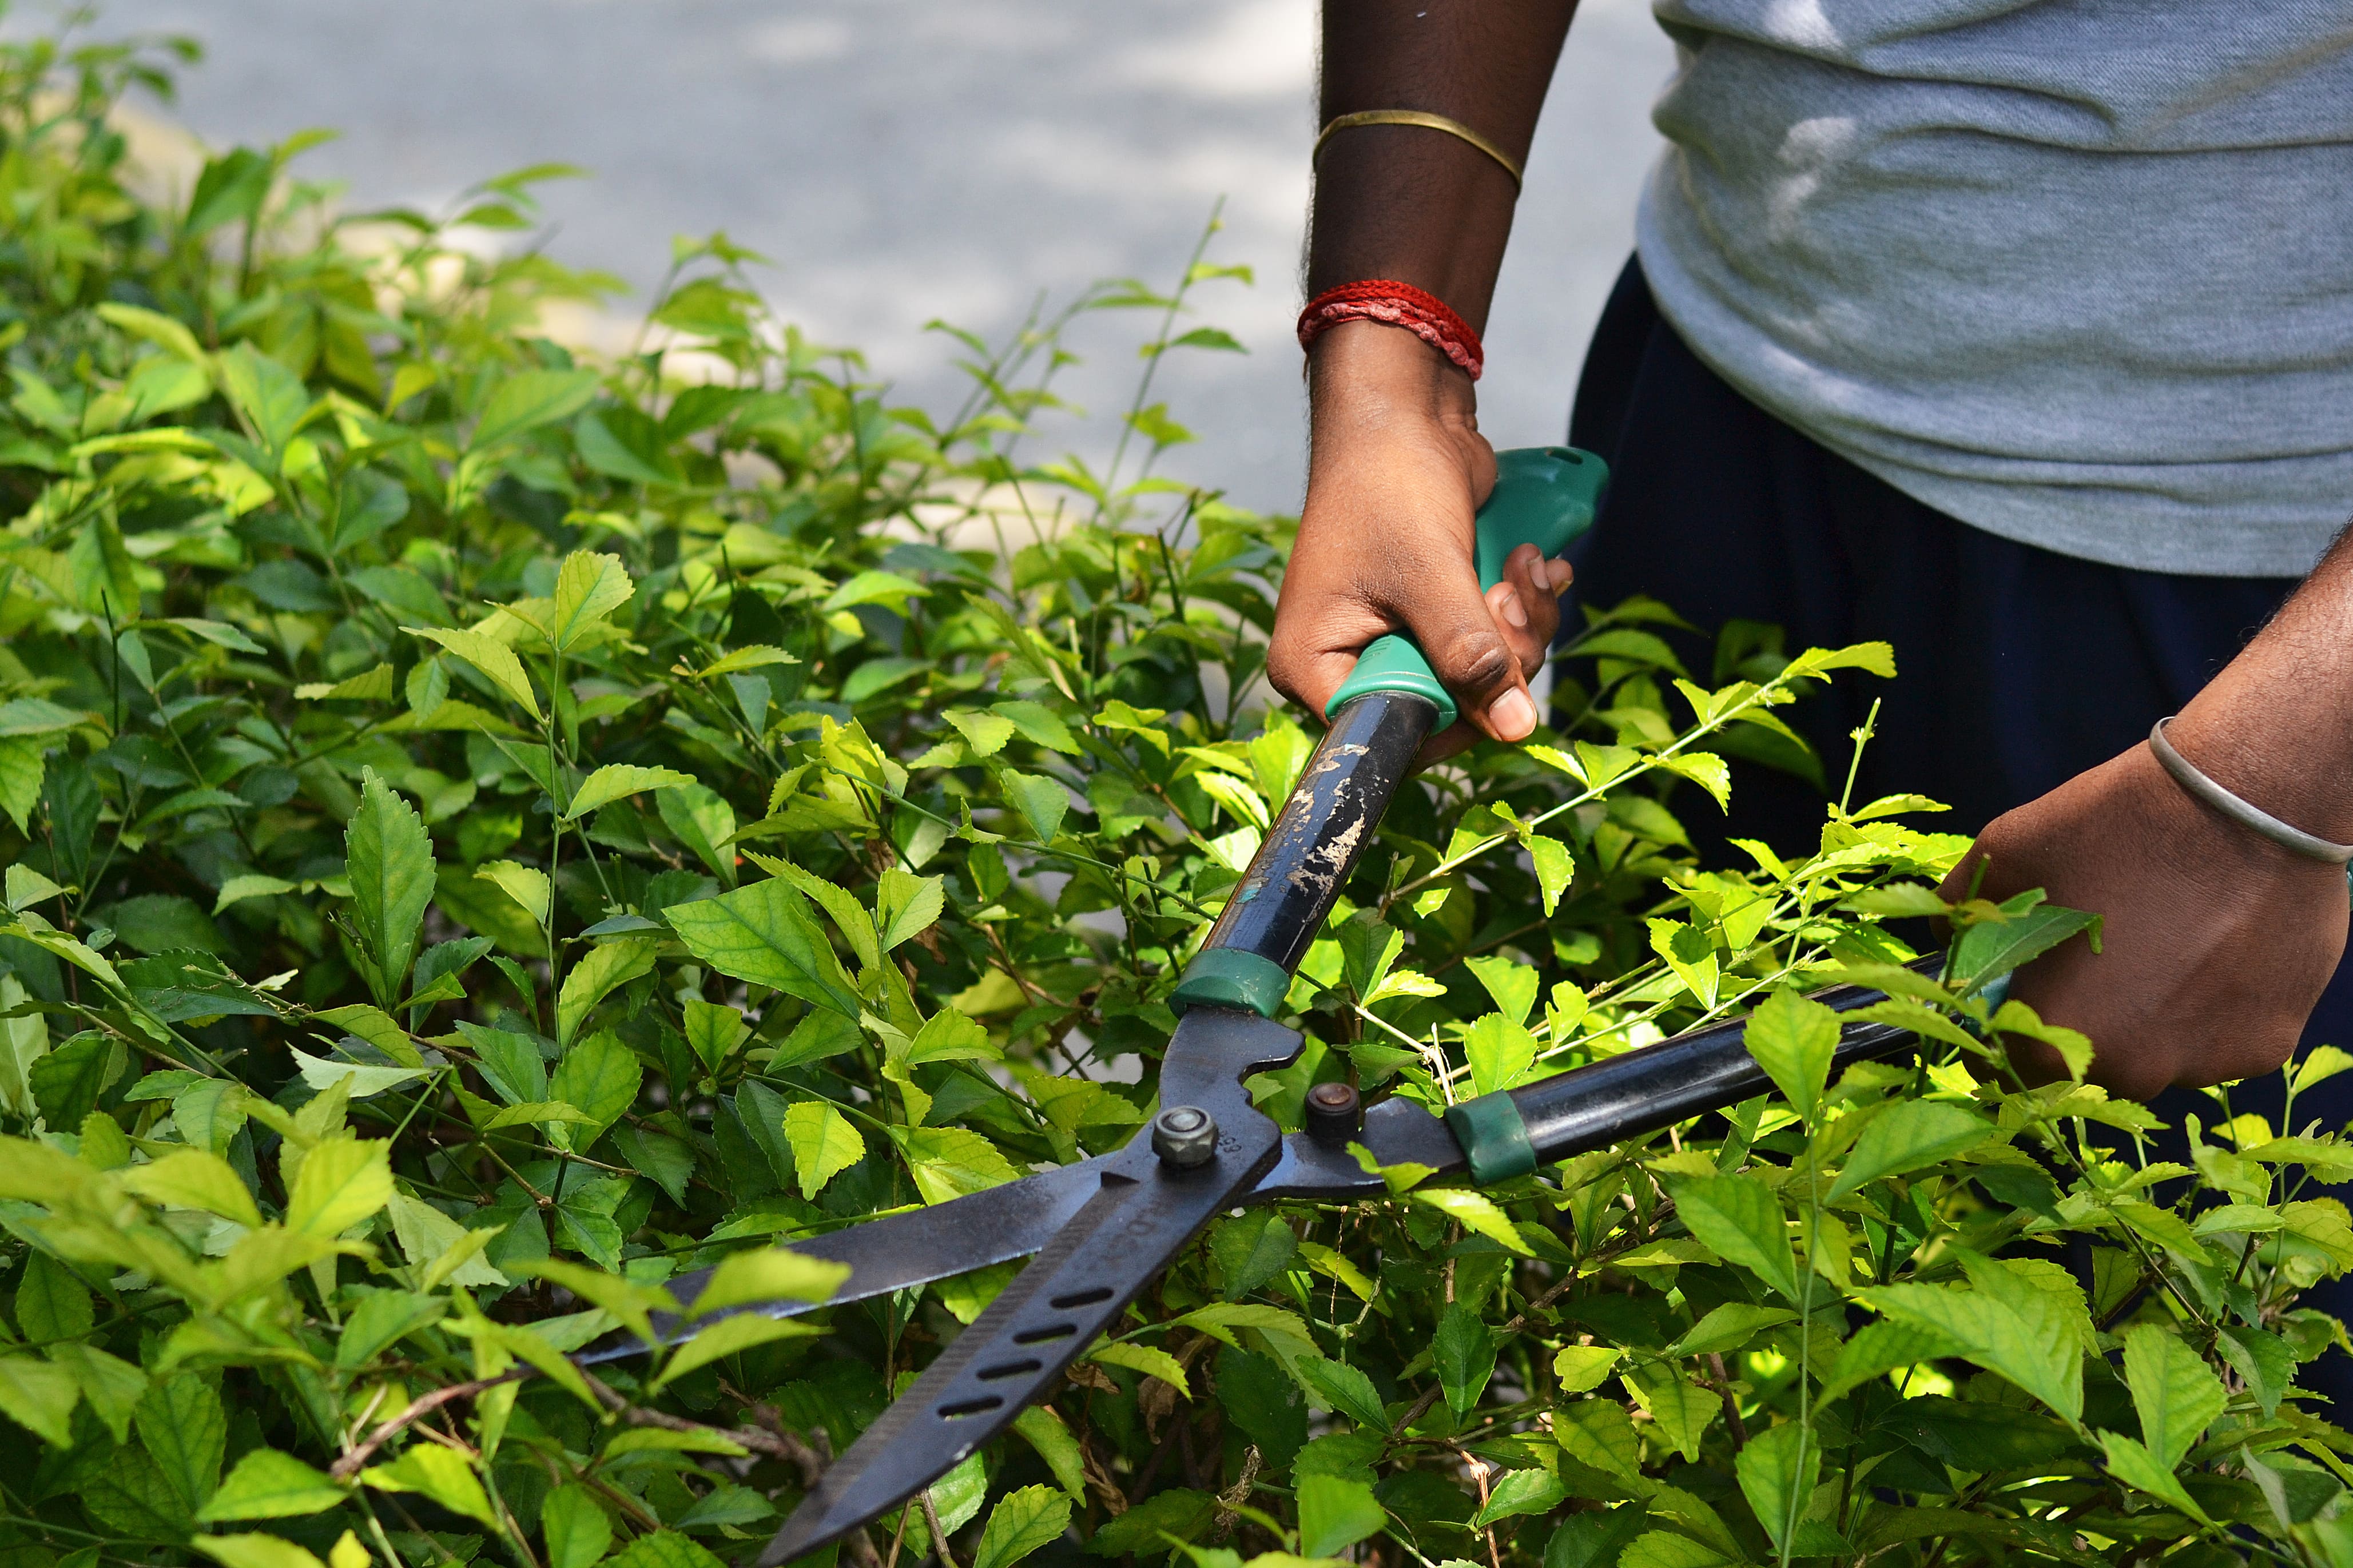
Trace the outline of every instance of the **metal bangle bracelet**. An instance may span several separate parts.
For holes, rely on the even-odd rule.
[[[2169,718],[2159,720],[2150,732],[2147,742],[2158,762],[2184,791],[2217,813],[2299,856],[2339,867],[2353,863],[2353,846],[2340,845],[2303,831],[2275,817],[2218,784],[2184,758],[2165,737]]]

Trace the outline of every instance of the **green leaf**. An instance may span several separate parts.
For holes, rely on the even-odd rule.
[[[541,1508],[541,1526],[546,1549],[546,1568],[592,1568],[604,1555],[612,1540],[611,1519],[587,1486],[575,1481],[558,1488],[549,1494]]]
[[[1917,1322],[1884,1318],[1865,1324],[1846,1341],[1824,1382],[1820,1398],[1826,1404],[1869,1381],[1899,1369],[1917,1366],[1961,1352],[1962,1346],[1947,1334]]]
[[[428,1289],[442,1282],[471,1288],[503,1288],[512,1281],[479,1255],[492,1232],[471,1230],[428,1204],[396,1190],[388,1201],[388,1213],[402,1251],[415,1268],[424,1272],[423,1284]]]
[[[1074,1501],[1082,1501],[1085,1494],[1084,1458],[1077,1439],[1057,1414],[1049,1406],[1029,1406],[1015,1418],[1013,1426],[1044,1461],[1067,1496]]]
[[[1741,1490],[1778,1548],[1789,1541],[1811,1500],[1820,1476],[1821,1453],[1803,1423],[1789,1421],[1752,1435],[1738,1455],[1735,1468]]]
[[[804,898],[785,880],[772,877],[716,899],[670,907],[661,913],[698,961],[730,976],[769,986],[854,1020],[860,1016],[860,999]]]
[[[138,1403],[151,1384],[146,1374],[137,1366],[86,1343],[59,1343],[47,1347],[51,1358],[72,1372],[89,1405],[119,1443],[128,1440],[130,1424]]]
[[[860,1162],[866,1154],[865,1142],[847,1116],[828,1101],[807,1100],[790,1104],[784,1119],[784,1130],[794,1154],[796,1182],[803,1197],[814,1201],[833,1177]]]
[[[438,1321],[448,1308],[447,1299],[396,1289],[377,1289],[368,1293],[346,1318],[336,1349],[335,1365],[345,1370],[360,1368],[410,1332]],[[401,1194],[396,1194],[395,1205],[405,1201]]]
[[[275,1448],[263,1447],[248,1451],[195,1516],[201,1522],[307,1516],[341,1504],[347,1495],[323,1474],[300,1460]]]
[[[1794,1321],[1797,1315],[1786,1310],[1736,1301],[1723,1303],[1713,1310],[1663,1353],[1672,1358],[1726,1352],[1739,1349],[1763,1329]]]
[[[227,1568],[322,1568],[319,1559],[308,1550],[279,1536],[259,1533],[196,1536],[186,1544],[214,1559]]]
[[[363,1471],[359,1478],[364,1484],[381,1490],[419,1494],[456,1513],[477,1521],[496,1533],[501,1526],[478,1478],[463,1456],[439,1445],[421,1442],[413,1444],[390,1464],[374,1466]]]
[[[2083,1407],[2082,1331],[2054,1294],[2028,1287],[1997,1291],[1934,1284],[1907,1283],[1857,1290],[1854,1298],[1892,1319],[1935,1331],[1959,1347],[1958,1353],[2010,1380],[2070,1421],[2080,1420]]]
[[[512,647],[479,631],[404,626],[404,632],[431,640],[460,658],[486,677],[502,693],[537,722],[543,714],[528,677]]]
[[[2125,1334],[2125,1376],[2141,1421],[2146,1448],[2168,1469],[2175,1468],[2205,1430],[2222,1413],[2228,1402],[2223,1384],[2205,1362],[2170,1330],[2144,1323]]]
[[[1014,805],[1029,828],[1036,843],[1050,844],[1070,808],[1070,794],[1063,784],[1052,777],[1026,773],[1006,767],[997,773],[998,784],[1008,803]]]
[[[607,1561],[607,1568],[724,1568],[715,1556],[692,1540],[671,1530],[659,1530],[635,1539]]]
[[[1750,1055],[1771,1078],[1788,1104],[1811,1126],[1817,1116],[1840,1035],[1840,1021],[1832,1008],[1780,988],[1754,1011],[1744,1032],[1744,1042]]]
[[[679,788],[695,784],[692,776],[671,769],[625,764],[607,764],[599,767],[585,780],[564,814],[564,820],[571,821],[588,815],[617,799],[644,792]]]
[[[919,1193],[927,1204],[938,1204],[1017,1180],[1018,1173],[986,1137],[968,1130],[954,1127],[902,1129],[892,1128]]]
[[[568,1047],[581,1025],[607,994],[652,970],[658,943],[650,937],[635,937],[599,942],[580,957],[567,973],[557,1003],[557,1035],[559,1045]],[[596,1114],[595,1108],[565,1093],[560,1086],[554,1089],[554,1096]]]
[[[1605,1382],[1626,1352],[1617,1348],[1606,1345],[1566,1346],[1556,1353],[1553,1363],[1556,1378],[1564,1395],[1588,1393]]]
[[[321,1141],[306,1153],[291,1185],[284,1223],[290,1232],[327,1238],[336,1237],[385,1206],[395,1192],[388,1163],[389,1142],[337,1137]]]
[[[90,1291],[78,1276],[63,1263],[43,1251],[28,1251],[15,1299],[16,1321],[24,1336],[34,1342],[79,1339],[94,1326],[95,1317]]]
[[[217,1484],[227,1436],[227,1422],[219,1396],[196,1375],[184,1372],[153,1383],[133,1413],[141,1442],[186,1510],[192,1513],[210,1500]]]
[[[1472,1076],[1473,1093],[1479,1096],[1520,1086],[1532,1074],[1539,1047],[1530,1032],[1509,1016],[1508,1006],[1505,1012],[1483,1016],[1473,1022],[1464,1036],[1465,1057]],[[1526,1003],[1533,1004],[1536,972],[1525,966],[1514,966],[1527,978]]]
[[[1476,1405],[1494,1368],[1497,1350],[1493,1338],[1477,1309],[1464,1300],[1449,1303],[1440,1317],[1431,1345],[1432,1361],[1448,1406],[1458,1417]]]
[[[560,1123],[550,1129],[550,1140],[565,1148],[586,1148],[630,1109],[637,1100],[642,1082],[643,1068],[636,1055],[609,1031],[601,1031],[569,1047],[552,1077],[549,1092],[554,1099],[579,1109],[591,1121],[586,1128]]]
[[[1179,1394],[1189,1397],[1190,1390],[1183,1364],[1166,1350],[1139,1342],[1113,1341],[1099,1344],[1089,1353],[1086,1359],[1134,1371],[1160,1379],[1175,1387]]]
[[[923,933],[940,920],[944,907],[944,878],[937,877],[923,878],[891,866],[882,872],[878,884],[876,920],[881,949],[886,952]]]
[[[2270,1416],[2292,1384],[2295,1373],[2295,1354],[2279,1334],[2241,1324],[2225,1324],[2220,1329],[2215,1351],[2239,1373],[2257,1399],[2265,1415]]]
[[[1867,1124],[1826,1198],[1832,1203],[1873,1182],[1942,1163],[1994,1136],[1997,1128],[1972,1110],[1943,1101],[1906,1100],[1891,1105]]]
[[[1694,1237],[1728,1261],[1751,1269],[1791,1301],[1799,1300],[1796,1265],[1778,1196],[1754,1178],[1736,1175],[1683,1179],[1670,1183],[1679,1215]]]
[[[714,1073],[750,1035],[752,1026],[736,1008],[690,996],[682,1005],[688,1042],[707,1071]]]
[[[1302,1478],[1294,1494],[1299,1521],[1299,1552],[1308,1558],[1329,1558],[1378,1532],[1388,1522],[1388,1513],[1375,1498],[1371,1485],[1359,1480],[1321,1474]]]
[[[568,650],[581,640],[585,632],[600,624],[634,595],[634,586],[619,556],[576,551],[567,555],[560,567],[554,601],[549,640],[559,652]]]
[[[596,396],[599,377],[590,371],[526,370],[505,379],[484,404],[468,449],[480,450],[531,429],[574,416]]]
[[[701,1316],[730,1307],[786,1300],[818,1302],[828,1300],[850,1274],[850,1266],[805,1256],[781,1247],[732,1254],[716,1267],[710,1280],[691,1304],[691,1315]]]
[[[240,342],[219,356],[216,362],[222,392],[251,428],[258,440],[272,453],[281,453],[301,426],[312,405],[301,378],[275,359],[258,352],[250,342]]]
[[[1483,1236],[1520,1256],[1532,1256],[1531,1250],[1504,1211],[1484,1194],[1463,1188],[1420,1188],[1412,1190],[1409,1199],[1443,1212],[1468,1229]]]
[[[1006,1494],[992,1507],[972,1561],[972,1568],[1009,1568],[1062,1536],[1069,1527],[1072,1507],[1069,1497],[1043,1486],[1032,1485]]]
[[[1271,1207],[1261,1207],[1219,1222],[1210,1234],[1208,1248],[1222,1282],[1220,1292],[1227,1300],[1239,1300],[1292,1267],[1299,1249],[1297,1237],[1289,1221]]]
[[[2106,1457],[2106,1469],[2115,1479],[2155,1497],[2201,1524],[2212,1522],[2185,1489],[2170,1466],[2161,1462],[2138,1442],[2115,1432],[2102,1431],[2096,1434]]]
[[[1563,842],[1540,835],[1531,835],[1525,842],[1538,880],[1544,913],[1548,919],[1555,913],[1563,894],[1574,879],[1575,864],[1570,849]]]
[[[31,816],[40,801],[45,772],[44,750],[41,742],[28,738],[0,738],[0,810],[5,810],[21,835],[31,836]],[[25,907],[11,898],[10,908]]]
[[[1302,1357],[1291,1364],[1293,1374],[1314,1403],[1368,1429],[1386,1433],[1388,1423],[1384,1406],[1372,1382],[1363,1371],[1347,1363],[1318,1357]]]
[[[703,1328],[674,1350],[649,1387],[656,1390],[701,1367],[757,1345],[788,1338],[814,1336],[825,1331],[794,1320],[767,1318],[754,1313],[743,1313],[721,1319]]]
[[[2004,909],[2024,905],[2006,920],[1972,923],[1956,938],[1948,949],[1947,973],[1968,994],[2079,933],[2089,932],[2094,952],[2099,949],[2100,915],[2040,903],[2040,889],[2006,901]]]
[[[1567,1488],[1556,1477],[1542,1469],[1511,1470],[1493,1482],[1487,1501],[1472,1519],[1470,1528],[1479,1531],[1507,1518],[1548,1513],[1569,1497]]]
[[[0,1412],[51,1446],[62,1448],[71,1446],[70,1415],[81,1396],[77,1380],[68,1369],[52,1362],[29,1355],[0,1355]]]
[[[734,888],[738,877],[734,850],[726,847],[737,826],[733,809],[723,797],[699,783],[657,793],[656,805],[664,826],[701,859],[726,888]]]
[[[360,806],[346,829],[347,875],[352,889],[353,920],[375,969],[377,1005],[388,1009],[396,1005],[403,992],[435,885],[436,867],[430,837],[420,816],[370,768],[363,769]]]
[[[248,1188],[227,1161],[208,1152],[187,1148],[123,1172],[119,1180],[125,1190],[160,1205],[205,1211],[252,1228],[263,1223]]]
[[[1649,1413],[1661,1436],[1682,1454],[1686,1462],[1696,1462],[1706,1429],[1722,1411],[1720,1397],[1690,1383],[1672,1363],[1655,1363],[1640,1371],[1627,1373],[1620,1381]]]

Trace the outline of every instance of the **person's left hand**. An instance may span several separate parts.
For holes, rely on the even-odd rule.
[[[2343,868],[2295,856],[2202,806],[2182,792],[2144,743],[1995,820],[1940,890],[1949,900],[1966,897],[1979,860],[1989,862],[1978,894],[1996,900],[2039,887],[2052,903],[2103,915],[2102,952],[2073,938],[2019,971],[2010,993],[2047,1021],[2083,1031],[2095,1046],[2090,1078],[2121,1095],[2145,1100],[2170,1085],[2202,1086],[2270,1073],[2286,1061],[2348,943],[2348,878]],[[2063,1075],[2055,1050],[2011,1037],[2011,1061],[2038,1081]]]

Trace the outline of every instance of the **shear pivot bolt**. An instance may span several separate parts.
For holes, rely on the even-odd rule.
[[[1152,1146],[1157,1157],[1177,1168],[1190,1168],[1208,1162],[1215,1154],[1219,1131],[1210,1114],[1198,1107],[1182,1106],[1164,1110],[1152,1122]]]
[[[1305,1128],[1316,1142],[1337,1147],[1358,1136],[1363,1128],[1362,1100],[1357,1090],[1345,1082],[1332,1081],[1314,1086],[1307,1094],[1305,1107]]]

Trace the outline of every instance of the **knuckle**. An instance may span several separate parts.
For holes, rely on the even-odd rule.
[[[1519,661],[1504,644],[1491,634],[1483,637],[1473,634],[1461,637],[1454,643],[1448,664],[1452,683],[1473,691],[1484,691],[1507,682],[1519,671]]]

